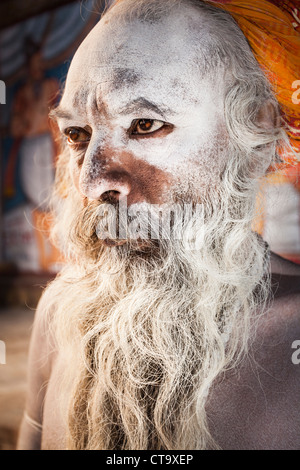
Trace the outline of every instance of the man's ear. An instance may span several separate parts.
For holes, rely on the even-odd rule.
[[[279,128],[281,123],[281,119],[279,107],[273,100],[269,99],[261,106],[256,116],[255,124],[260,128],[268,130],[269,129],[274,129]]]
[[[281,127],[281,117],[280,110],[279,106],[275,100],[267,99],[261,106],[256,116],[255,125],[259,132],[259,128],[262,132],[265,132],[271,136],[272,134],[276,135]],[[257,156],[256,161],[252,163],[251,170],[255,178],[259,178],[265,175],[272,162],[271,159],[272,155],[271,148],[274,143],[264,143],[266,144],[261,144],[256,147],[257,151]],[[274,156],[276,160],[276,153]],[[261,157],[265,156],[265,158]]]

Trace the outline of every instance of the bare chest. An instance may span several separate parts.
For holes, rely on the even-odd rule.
[[[300,390],[296,380],[291,377],[289,372],[279,378],[265,370],[253,370],[250,377],[247,370],[247,381],[244,377],[245,371],[241,370],[231,374],[225,375],[211,391],[208,400],[207,411],[210,430],[217,444],[223,449],[300,449]],[[49,383],[44,405],[44,415],[42,445],[42,449],[66,449],[66,428],[68,393],[63,390],[59,390],[58,382],[62,371],[57,367],[54,371]],[[65,392],[65,397],[61,396]]]
[[[259,334],[254,345],[250,350],[249,356],[237,367],[233,370],[225,373],[219,378],[211,389],[208,397],[207,408],[208,423],[212,435],[221,449],[246,449],[257,450],[261,449],[276,450],[300,449],[300,364],[294,364],[292,358],[294,352],[292,345],[295,340],[300,340],[297,335],[299,331],[298,316],[290,312],[284,299],[275,303],[272,314],[277,320],[265,325],[265,333]],[[62,358],[56,358],[48,385],[44,403],[42,449],[67,449],[66,436],[68,402],[71,391],[63,387],[62,377],[67,366]],[[285,311],[281,310],[285,304]]]
[[[264,368],[253,362],[239,370],[220,378],[209,397],[207,408],[210,430],[220,448],[227,450],[280,450],[300,449],[300,374],[294,374],[287,368],[277,373],[273,370]]]

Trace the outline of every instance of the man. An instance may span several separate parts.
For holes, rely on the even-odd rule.
[[[30,352],[28,401],[19,439],[19,448],[66,449],[296,449],[300,447],[299,366],[292,361],[293,347],[299,338],[300,268],[269,252],[268,246],[252,230],[258,182],[275,160],[276,146],[289,144],[280,119],[278,103],[243,34],[231,16],[220,9],[198,1],[123,0],[114,4],[79,48],[71,65],[61,103],[54,113],[67,144],[58,164],[55,200],[57,220],[53,235],[70,262],[44,293],[37,311]]]

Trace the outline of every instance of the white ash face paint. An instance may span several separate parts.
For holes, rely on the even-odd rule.
[[[218,76],[214,71],[203,75],[201,64],[201,47],[206,48],[210,38],[204,19],[191,7],[182,7],[156,23],[133,20],[129,25],[117,20],[117,7],[104,16],[80,47],[71,63],[61,107],[74,111],[75,119],[61,122],[61,127],[89,125],[92,129],[92,139],[85,158],[85,172],[91,176],[101,169],[101,165],[94,163],[99,156],[98,147],[116,149],[115,161],[120,162],[120,155],[124,151],[172,175],[177,183],[204,188],[216,182],[225,164],[227,136],[223,117],[225,72],[220,66]],[[167,122],[174,126],[173,131],[161,137],[130,138],[128,131],[134,119],[155,119]],[[157,105],[157,109],[132,109],[134,102],[141,98]]]

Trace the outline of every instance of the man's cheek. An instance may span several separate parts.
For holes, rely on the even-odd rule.
[[[80,183],[81,166],[77,164],[74,160],[75,159],[70,158],[69,166],[69,170],[72,182],[78,192],[80,192],[80,186],[79,181]]]
[[[158,136],[146,136],[130,139],[127,144],[128,146],[128,150],[134,157],[138,161],[144,162],[150,165],[152,165],[162,170],[170,169],[174,164],[175,161],[184,157],[178,151],[178,140],[183,139],[179,137],[179,129],[174,129],[165,134],[158,133]]]

